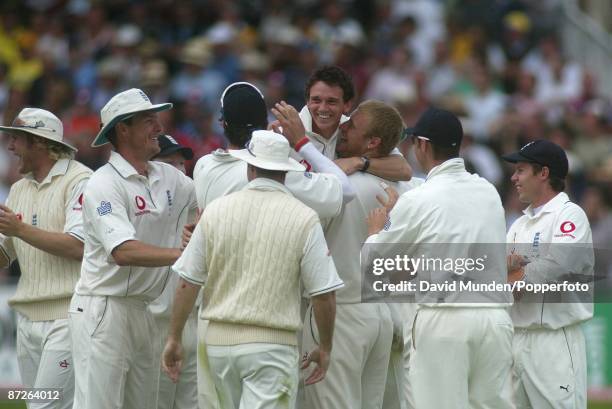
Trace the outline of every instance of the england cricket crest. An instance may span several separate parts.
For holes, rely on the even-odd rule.
[[[539,256],[540,250],[540,240],[541,232],[536,232],[535,234],[532,242],[530,258],[536,258]]]

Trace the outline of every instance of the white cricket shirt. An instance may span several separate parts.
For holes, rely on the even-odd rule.
[[[506,263],[504,251],[505,233],[505,218],[501,200],[494,186],[480,176],[468,173],[462,158],[453,158],[431,169],[424,183],[402,195],[389,215],[389,222],[385,229],[369,237],[366,243],[379,245],[383,255],[390,244],[399,244],[403,253],[412,257],[419,257],[423,245],[432,250],[435,256],[454,259],[464,258],[468,256],[465,252],[472,243],[494,244],[495,253],[489,254],[486,263],[486,277],[495,279],[499,283],[505,283],[507,279]],[[466,302],[465,294],[460,292],[449,292],[442,300],[429,298],[428,294],[422,294],[420,301],[435,306],[455,306],[486,307],[501,305],[506,305],[512,301],[510,293],[497,294],[488,302],[480,299],[477,303]],[[444,281],[445,275],[437,276],[420,276],[434,282]],[[451,271],[448,278],[456,279]],[[477,272],[473,272],[474,278],[478,279]]]
[[[134,297],[147,301],[157,298],[161,293],[168,278],[169,267],[156,267],[120,266],[116,264],[111,254],[114,248],[129,240],[138,240],[151,245],[170,248],[175,246],[176,233],[183,214],[197,207],[193,182],[181,172],[168,164],[148,161],[148,177],[139,174],[129,162],[116,152],[112,152],[108,163],[96,171],[85,188],[83,204],[83,220],[85,235],[84,256],[81,271],[81,277],[76,287],[76,293],[82,295],[101,295]]]
[[[309,232],[300,260],[300,277],[306,293],[310,296],[314,296],[337,290],[343,286],[343,282],[338,276],[333,260],[329,256],[329,252],[320,223],[316,223]],[[172,268],[176,272],[187,281],[197,285],[204,285],[207,280],[207,259],[205,238],[203,228],[196,228],[192,237],[187,247]],[[277,182],[263,178],[258,178],[248,183],[246,189],[269,191],[279,191],[290,194],[289,189]]]
[[[526,208],[523,215],[513,223],[507,234],[508,252],[525,256],[529,262],[524,269],[525,273],[524,280],[529,283],[574,282],[578,279],[593,277],[594,260],[591,229],[586,214],[579,206],[570,201],[566,193],[561,192],[547,203],[535,214],[531,206]],[[520,301],[515,303],[510,311],[515,327],[522,328],[542,328],[555,329],[585,321],[593,316],[593,302],[579,302],[569,293],[561,293],[560,302],[550,303],[552,294],[524,294]]]
[[[249,183],[247,177],[247,163],[231,156],[225,151],[219,149],[214,152],[199,159],[194,169],[194,178],[198,207],[203,210],[209,203],[218,198],[242,189]],[[326,219],[336,216],[341,210],[343,198],[342,186],[336,176],[329,174],[319,174],[315,173],[290,171],[286,174],[285,186],[296,198],[314,210],[318,214],[320,219]]]
[[[356,195],[354,199],[343,206],[342,212],[328,224],[324,232],[337,270],[340,277],[345,284],[345,288],[337,293],[336,298],[337,303],[362,303],[361,290],[361,272],[360,253],[364,242],[367,238],[367,225],[366,220],[370,211],[381,206],[375,195],[386,197],[386,193],[381,186],[381,181],[396,189],[400,195],[422,183],[422,179],[414,178],[409,182],[391,182],[368,173],[358,172],[349,176],[349,180],[355,191]]]

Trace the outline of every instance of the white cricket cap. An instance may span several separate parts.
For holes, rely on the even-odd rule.
[[[76,152],[77,149],[64,141],[63,136],[63,125],[60,119],[52,113],[46,110],[37,108],[24,108],[14,120],[11,126],[0,126],[0,129],[8,132],[25,132],[47,139],[65,146]]]
[[[229,150],[229,154],[254,166],[259,168],[276,171],[304,171],[305,167],[290,157],[290,145],[285,137],[272,131],[262,130],[257,130],[252,133],[252,137],[245,150]]]
[[[173,104],[171,103],[152,104],[148,96],[142,90],[133,88],[115,95],[101,110],[101,128],[94,140],[91,146],[98,147],[106,144],[110,142],[107,137],[108,131],[114,127],[119,122],[132,116],[137,113],[150,111],[155,112],[166,110],[172,108]]]

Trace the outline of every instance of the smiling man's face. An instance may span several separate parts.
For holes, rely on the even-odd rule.
[[[309,92],[309,97],[307,102],[307,106],[313,121],[313,131],[326,138],[330,138],[338,128],[342,114],[346,113],[350,107],[350,101],[344,101],[344,96],[342,88],[336,85],[329,85],[321,80],[312,85]]]

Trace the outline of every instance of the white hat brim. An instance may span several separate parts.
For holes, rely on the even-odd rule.
[[[44,130],[40,130],[35,128],[14,126],[0,126],[0,130],[8,132],[22,132],[27,133],[41,137],[45,139],[62,145],[76,152],[79,150],[71,145],[63,141],[59,141],[50,137]]]
[[[291,158],[287,158],[286,162],[279,162],[262,159],[251,154],[246,148],[242,150],[230,150],[228,151],[231,156],[244,161],[256,167],[268,170],[277,171],[305,171],[305,166]]]
[[[90,147],[98,147],[111,143],[106,136],[109,130],[113,128],[117,123],[124,119],[128,116],[136,114],[142,112],[156,112],[163,111],[169,109],[173,107],[173,103],[164,103],[160,104],[155,104],[150,106],[145,109],[139,109],[132,111],[123,113],[115,117],[105,125],[101,129],[95,138]]]

